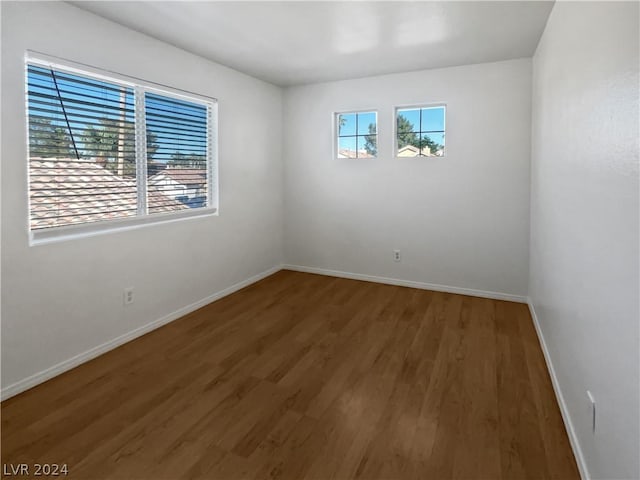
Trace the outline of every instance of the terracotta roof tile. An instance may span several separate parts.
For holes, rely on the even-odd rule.
[[[206,169],[186,168],[174,168],[168,167],[155,175],[148,180],[152,183],[157,180],[163,175],[169,176],[175,181],[184,185],[202,184],[206,184],[206,175],[207,173]]]
[[[134,180],[119,177],[92,161],[68,159],[43,158],[30,158],[30,192],[31,226],[32,230],[50,227],[94,222],[111,219],[135,216],[137,210],[136,185]],[[166,212],[189,209],[185,205],[165,195],[151,186],[149,190],[148,203],[150,213]]]

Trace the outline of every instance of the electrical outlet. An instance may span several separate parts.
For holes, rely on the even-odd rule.
[[[394,261],[396,262],[400,262],[401,260],[401,254],[400,250],[395,250],[393,251],[394,257]]]
[[[132,287],[128,287],[130,288],[125,288],[123,294],[123,304],[125,305],[129,305],[133,303],[134,301],[134,288]]]
[[[589,416],[591,424],[591,427],[592,433],[595,433],[596,425],[596,403],[594,398],[592,394],[588,389],[586,392],[588,398],[589,404],[588,402],[589,408]]]

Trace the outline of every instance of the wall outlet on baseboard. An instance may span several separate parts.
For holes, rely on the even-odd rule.
[[[133,303],[134,303],[134,289],[133,287],[129,287],[124,289],[123,296],[123,304],[125,305],[129,305]]]
[[[394,250],[393,253],[393,257],[395,262],[400,262],[401,260],[401,254],[400,250]]]
[[[588,389],[586,392],[588,399],[588,405],[589,409],[588,413],[591,424],[591,429],[592,433],[595,433],[596,427],[596,403],[594,398],[591,392]]]

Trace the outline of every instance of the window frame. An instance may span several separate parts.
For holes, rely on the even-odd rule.
[[[379,158],[379,124],[378,120],[379,116],[379,113],[377,109],[361,109],[359,110],[350,110],[336,111],[332,113],[333,149],[333,158],[337,160],[358,160],[362,159],[369,160],[374,160]],[[372,113],[375,115],[376,129],[376,149],[377,147],[376,155],[372,157],[365,157],[345,158],[339,157],[339,137],[340,139],[338,124],[338,118],[340,115],[357,114],[368,114]],[[357,150],[357,137],[363,137],[369,134],[361,135],[357,134],[357,123],[356,126],[356,134],[343,137],[341,138],[356,137],[356,152]]]
[[[27,199],[27,229],[30,246],[124,230],[136,229],[145,226],[202,217],[219,216],[218,130],[218,102],[216,98],[161,84],[30,50],[27,50],[24,59],[24,84],[26,141]],[[35,230],[31,230],[31,193],[30,158],[28,72],[29,65],[51,68],[57,71],[83,76],[129,88],[134,91],[135,111],[135,142],[137,209],[136,216],[53,227]],[[172,212],[149,213],[147,205],[148,191],[146,169],[147,165],[146,148],[145,93],[147,92],[203,105],[207,110],[207,143],[206,154],[207,168],[207,206]]]
[[[393,158],[398,159],[431,158],[445,158],[447,149],[446,142],[447,106],[446,102],[438,102],[434,103],[424,103],[394,106],[393,113]],[[425,155],[417,155],[413,157],[406,157],[398,156],[398,133],[399,135],[397,121],[399,110],[406,110],[411,109],[416,110],[420,109],[437,108],[442,106],[444,110],[443,131],[442,132],[445,138],[444,150],[442,156],[434,155],[427,156]]]

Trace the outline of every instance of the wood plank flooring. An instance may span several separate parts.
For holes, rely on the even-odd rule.
[[[68,464],[69,478],[88,479],[523,479],[575,479],[579,477],[528,309],[520,304],[286,271],[274,275],[2,403],[2,464]]]

